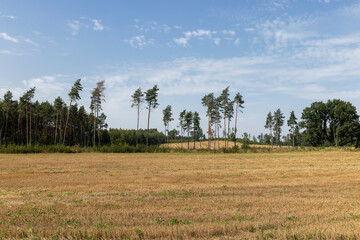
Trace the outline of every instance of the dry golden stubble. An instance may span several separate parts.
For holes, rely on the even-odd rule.
[[[330,151],[332,152],[304,152],[255,154],[69,154],[0,155],[0,238],[25,238],[66,239],[70,238],[123,239],[261,239],[324,239],[359,238],[360,228],[360,170],[360,153]]]

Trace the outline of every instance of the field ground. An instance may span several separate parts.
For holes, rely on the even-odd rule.
[[[188,142],[184,140],[183,143],[176,143],[162,144],[161,146],[173,148],[182,148],[187,149],[188,147]],[[210,141],[210,147],[211,149],[215,149],[224,148],[225,146],[225,141],[221,140],[219,141]],[[195,149],[207,149],[208,147],[208,141],[203,141],[199,142],[195,142]],[[267,145],[253,144],[248,145],[251,147],[264,148],[276,148],[276,146]],[[235,144],[233,141],[229,141],[227,144],[227,148],[232,148]],[[194,149],[194,142],[189,142],[189,149]],[[240,147],[243,145],[239,142],[237,142],[236,145]],[[283,146],[280,148],[292,148],[288,146],[287,146]]]
[[[44,154],[22,155],[0,155],[0,238],[5,239],[27,238],[32,239],[187,239],[195,238],[204,239],[360,239],[360,152],[323,152],[303,152],[256,154],[104,154],[97,153],[85,154]]]

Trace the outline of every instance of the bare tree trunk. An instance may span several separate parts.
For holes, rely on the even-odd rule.
[[[30,130],[29,134],[30,138],[30,146],[32,143],[32,118],[31,105],[31,101],[30,103],[30,118],[29,116],[30,120],[29,122],[30,126]]]
[[[226,148],[226,106],[224,106],[224,134],[223,134],[225,141],[225,150]]]
[[[190,139],[189,134],[189,130],[187,130],[188,140],[188,151],[189,149]]]
[[[60,116],[60,130],[59,128],[60,132],[60,136],[58,137],[60,137],[59,141],[60,139],[60,144],[62,144],[62,117],[61,110],[59,114]]]
[[[57,110],[56,117],[55,132],[55,137],[54,144],[55,146],[57,142],[57,138],[58,126],[58,117],[59,113]]]
[[[27,146],[29,143],[28,128],[28,117],[27,106],[27,102],[26,104],[26,134]]]
[[[217,123],[215,123],[214,128],[214,144],[213,142],[214,146],[214,151],[216,148],[216,127]]]
[[[136,145],[138,145],[138,138],[139,124],[139,119],[140,105],[138,105],[137,110],[137,124],[136,139]]]
[[[183,131],[182,126],[180,126],[180,130],[181,142],[181,148],[183,148]]]
[[[150,119],[151,107],[149,104],[148,109],[149,107],[148,118],[147,130],[146,145],[149,146],[149,140],[148,142],[149,134],[149,127]]]
[[[8,111],[5,115],[5,122],[4,137],[4,143],[6,140],[6,135],[7,129],[8,115]],[[1,145],[1,141],[0,143]]]
[[[218,140],[217,138],[218,145],[218,149],[220,149],[220,120],[221,119],[217,120],[217,132]]]
[[[229,149],[229,143],[230,139],[229,141],[230,137],[230,125],[231,121],[229,117],[228,119],[228,127],[227,142],[227,146]]]
[[[211,147],[211,120],[210,111],[208,111],[208,149],[212,148]]]
[[[293,132],[293,147],[295,147],[295,129]]]
[[[95,140],[96,136],[96,114],[94,111],[93,126],[93,146],[95,146],[96,142],[96,138]]]
[[[99,147],[101,142],[100,141],[100,125],[99,127],[100,123],[97,123],[97,127],[96,125],[98,133],[98,143]],[[97,120],[99,117],[99,103],[97,106]]]
[[[236,104],[236,108],[235,123],[235,135],[234,144],[236,147],[236,143],[237,137],[236,139],[237,131],[237,122],[238,108],[238,104]]]
[[[72,101],[70,99],[70,102],[67,115],[65,127],[64,131],[63,144],[64,145],[65,145],[66,137],[66,132],[69,119],[69,117],[71,106]]]

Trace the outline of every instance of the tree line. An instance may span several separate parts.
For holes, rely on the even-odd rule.
[[[269,112],[266,118],[265,128],[269,130],[269,134],[261,134],[257,137],[259,142],[278,146],[290,140],[293,147],[298,145],[319,147],[320,146],[352,146],[359,147],[360,127],[359,115],[357,114],[356,107],[349,102],[347,102],[337,99],[333,99],[326,102],[313,102],[310,107],[306,107],[302,112],[300,122],[296,117],[294,111],[291,111],[287,124],[289,128],[289,134],[283,137],[283,141],[281,141],[281,129],[284,124],[284,116],[280,109],[277,110],[273,113]]]
[[[36,91],[36,87],[31,88],[27,91],[17,100],[13,100],[13,95],[11,91],[7,91],[0,102],[0,144],[5,144],[30,145],[34,144],[55,145],[70,145],[89,146],[100,145],[102,139],[106,142],[108,138],[106,130],[107,126],[106,121],[106,116],[102,111],[102,104],[105,100],[104,95],[105,88],[104,81],[99,81],[91,93],[91,98],[90,113],[87,112],[84,106],[79,107],[77,101],[81,99],[80,94],[83,88],[81,84],[81,78],[75,81],[68,94],[69,98],[69,104],[67,105],[64,100],[60,97],[55,98],[52,104],[46,100],[45,102],[33,101]]]
[[[82,86],[80,78],[74,82],[68,94],[68,104],[60,97],[55,98],[53,102],[46,102],[33,101],[36,91],[36,87],[30,88],[17,100],[13,99],[13,95],[11,91],[6,92],[0,102],[0,145],[7,144],[25,145],[40,144],[46,145],[89,146],[97,146],[110,144],[147,145],[157,145],[172,142],[180,142],[182,149],[184,142],[189,150],[193,141],[193,149],[196,143],[207,141],[207,149],[229,148],[229,142],[233,141],[236,147],[238,138],[236,137],[238,130],[238,116],[244,107],[244,98],[238,91],[231,99],[229,87],[225,87],[217,97],[212,93],[207,94],[200,99],[206,111],[207,131],[203,131],[200,125],[201,118],[199,112],[188,109],[182,110],[176,118],[169,104],[162,111],[164,128],[162,132],[150,127],[151,113],[159,106],[158,99],[159,89],[157,85],[143,92],[140,86],[131,96],[131,107],[135,108],[137,120],[136,130],[118,129],[107,129],[106,116],[101,107],[105,101],[105,81],[99,81],[91,92],[89,113],[84,106],[79,107],[77,102],[81,99]],[[261,134],[251,139],[251,135],[245,132],[242,138],[249,142],[274,145],[309,146],[342,146],[349,145],[358,147],[359,143],[360,129],[359,117],[354,106],[350,103],[337,99],[325,102],[315,102],[303,110],[300,121],[295,115],[295,111],[291,111],[287,121],[280,109],[268,113],[264,126],[269,132],[265,134]],[[147,111],[147,126],[145,130],[139,128],[140,112],[144,107]],[[282,128],[286,122],[289,128],[289,133],[282,134]],[[170,123],[176,119],[176,128],[170,130]],[[225,145],[220,147],[220,140],[224,141]]]

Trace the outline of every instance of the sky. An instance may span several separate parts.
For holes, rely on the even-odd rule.
[[[131,107],[131,95],[140,86],[144,92],[157,84],[159,88],[159,107],[151,113],[150,127],[163,130],[162,109],[171,104],[175,120],[170,123],[170,129],[177,128],[179,113],[183,110],[198,111],[202,119],[202,127],[206,130],[206,110],[201,103],[201,97],[212,92],[217,96],[229,85],[232,99],[237,92],[243,95],[245,102],[243,111],[238,118],[239,137],[244,131],[255,135],[268,132],[264,127],[267,114],[280,108],[287,120],[292,109],[300,119],[302,110],[315,101],[325,101],[336,98],[350,102],[360,108],[360,0],[173,0],[61,0],[0,0],[0,98],[8,90],[12,91],[16,100],[31,87],[36,87],[35,100],[53,102],[58,95],[68,102],[68,93],[76,79],[81,78],[84,88],[78,105],[83,105],[89,110],[91,92],[98,81],[105,80],[106,102],[102,105],[110,128],[136,128],[136,110]],[[147,112],[145,106],[141,113],[140,126],[146,128]],[[288,131],[284,125],[283,134]]]

